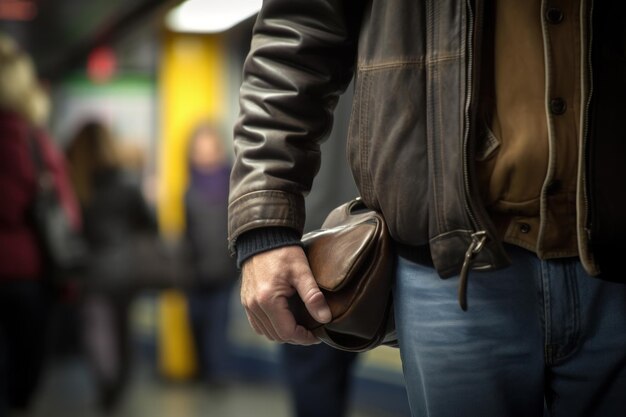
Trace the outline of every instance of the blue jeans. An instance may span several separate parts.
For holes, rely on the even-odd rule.
[[[420,265],[399,257],[394,293],[396,321],[399,334],[401,356],[412,416],[447,417],[530,417],[548,415],[553,417],[626,416],[626,285],[607,282],[592,278],[586,274],[577,258],[541,261],[532,253],[513,246],[506,246],[514,265],[503,270],[490,272],[470,272],[467,313],[461,310],[457,300],[458,277],[442,280],[432,267]]]

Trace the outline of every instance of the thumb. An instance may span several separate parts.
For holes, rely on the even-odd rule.
[[[304,303],[308,311],[315,320],[321,323],[326,323],[330,322],[332,318],[332,314],[323,294],[319,288],[312,274],[310,272],[307,274],[303,274],[294,282],[294,286],[298,294]]]

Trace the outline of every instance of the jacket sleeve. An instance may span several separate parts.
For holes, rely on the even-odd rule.
[[[310,190],[313,179],[320,166],[320,145],[332,128],[333,112],[339,96],[350,82],[355,64],[357,32],[359,28],[361,0],[265,0],[255,25],[250,52],[244,66],[244,79],[240,92],[240,116],[235,127],[234,136],[235,160],[232,172],[229,205],[229,246],[234,250],[237,237],[246,231],[264,227],[288,227],[301,234],[305,222],[304,197]]]

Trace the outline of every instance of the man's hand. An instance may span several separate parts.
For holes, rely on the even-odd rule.
[[[322,294],[313,277],[305,254],[300,246],[288,246],[257,254],[244,263],[242,273],[241,300],[251,325],[256,332],[274,341],[306,345],[319,343],[318,339],[308,330],[302,326],[297,324],[293,315],[288,307],[288,298],[297,293],[303,301],[309,312],[318,322],[325,323],[331,321],[331,312]]]

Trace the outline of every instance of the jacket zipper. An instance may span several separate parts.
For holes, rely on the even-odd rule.
[[[466,0],[468,15],[468,34],[467,47],[468,51],[467,80],[467,90],[465,108],[465,128],[463,142],[463,169],[465,192],[465,208],[471,220],[475,230],[480,230],[481,228],[475,214],[472,209],[469,197],[470,195],[469,164],[469,155],[470,153],[468,148],[470,136],[471,112],[471,105],[473,97],[474,81],[473,69],[474,59],[474,31],[475,29],[474,14],[472,7],[472,0]]]
[[[469,272],[474,259],[485,246],[487,238],[487,232],[473,211],[470,198],[471,192],[469,165],[469,160],[471,153],[469,146],[471,131],[471,110],[474,88],[474,52],[475,30],[478,25],[475,21],[475,15],[472,6],[472,0],[466,0],[468,19],[468,31],[467,48],[468,52],[467,79],[467,91],[465,107],[465,128],[463,142],[463,169],[465,192],[465,198],[464,202],[466,211],[471,221],[475,231],[471,236],[472,240],[465,254],[460,274],[459,281],[458,298],[461,309],[467,311],[467,287]],[[476,17],[479,20],[481,11],[477,6]],[[481,0],[477,0],[477,5],[480,1]]]

